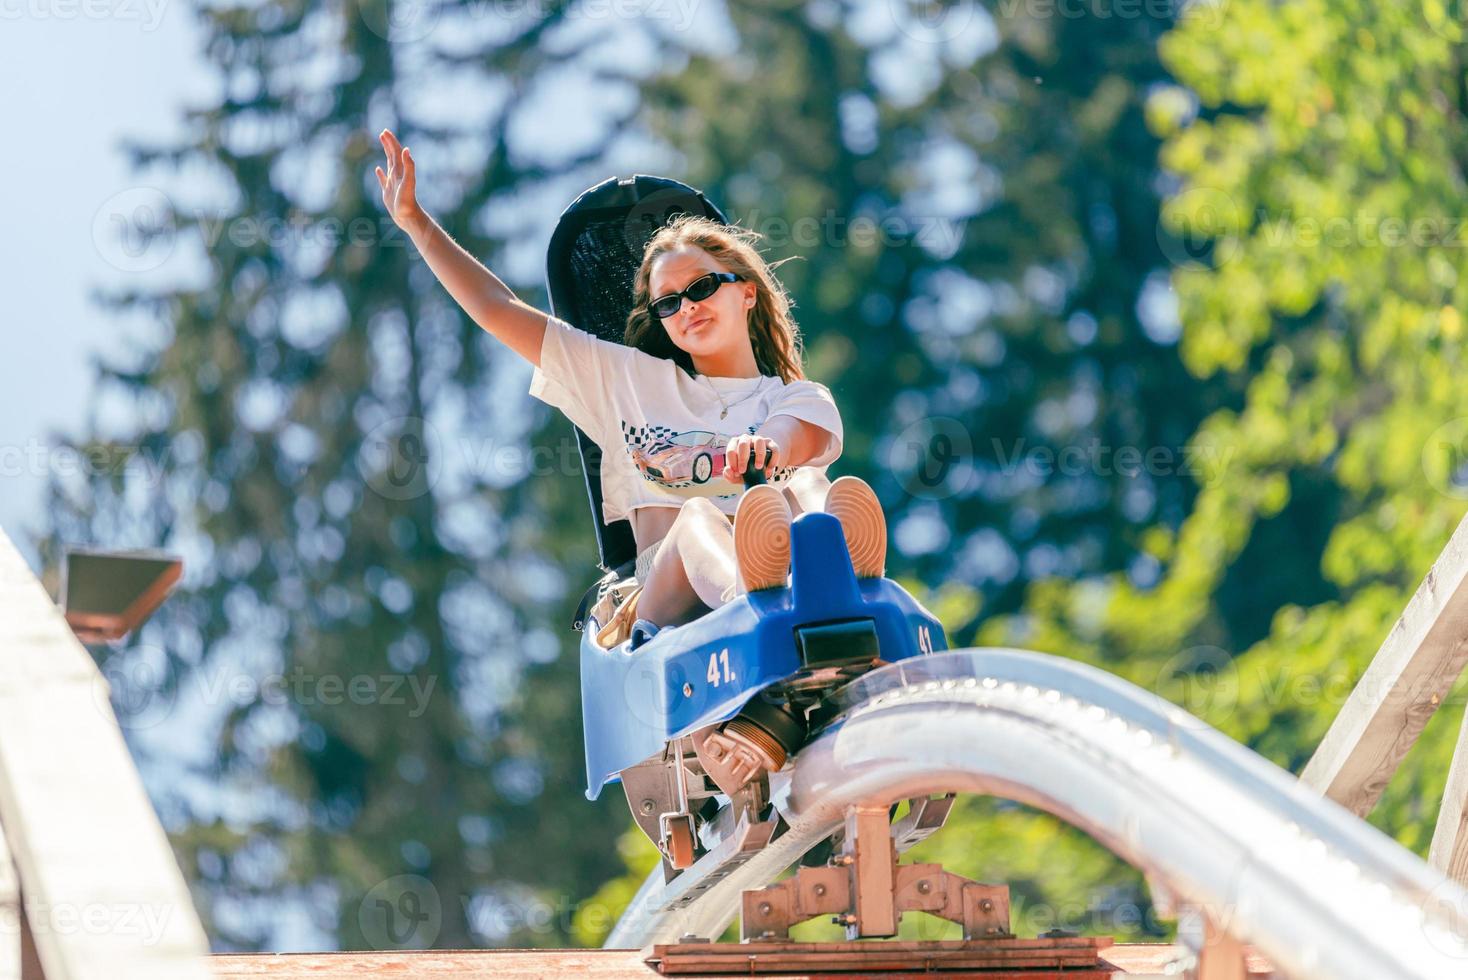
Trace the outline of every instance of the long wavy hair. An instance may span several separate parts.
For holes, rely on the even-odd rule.
[[[704,216],[681,214],[659,229],[649,240],[634,281],[634,304],[623,335],[625,344],[656,356],[673,360],[692,376],[698,375],[690,355],[675,345],[660,320],[649,313],[651,268],[656,257],[685,246],[695,246],[756,287],[756,301],[747,318],[754,357],[762,375],[777,376],[787,383],[804,378],[802,337],[789,308],[794,304],[772,271],[790,258],[769,265],[753,244],[763,237],[756,231],[716,222]]]

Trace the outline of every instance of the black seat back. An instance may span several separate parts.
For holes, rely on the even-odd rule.
[[[637,174],[626,178],[611,177],[585,191],[563,212],[550,241],[547,258],[547,286],[552,313],[573,326],[606,340],[622,343],[633,300],[633,282],[649,238],[679,213],[698,214],[725,223],[725,215],[694,188],[669,178]],[[630,522],[622,518],[607,526],[602,520],[601,449],[578,427],[573,426],[580,451],[602,570],[630,574],[637,553]]]

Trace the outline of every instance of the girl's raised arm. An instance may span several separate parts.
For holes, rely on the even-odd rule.
[[[539,368],[548,315],[518,299],[502,281],[454,241],[417,203],[415,166],[410,153],[388,129],[379,135],[389,163],[386,174],[380,165],[375,169],[382,189],[384,204],[395,223],[406,231],[439,281],[477,324]]]

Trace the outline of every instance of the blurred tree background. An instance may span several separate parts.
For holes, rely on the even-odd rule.
[[[96,652],[218,949],[598,944],[652,860],[616,789],[585,801],[573,608],[596,574],[594,541],[569,423],[526,395],[530,368],[466,318],[383,214],[373,170],[384,125],[413,148],[424,206],[528,301],[544,307],[543,250],[556,216],[580,191],[613,173],[667,173],[701,188],[739,223],[760,231],[797,303],[810,376],[830,385],[843,411],[847,443],[831,474],[860,474],[882,495],[893,536],[888,570],[942,618],[952,645],[1008,644],[1077,657],[1162,693],[1296,773],[1464,511],[1468,397],[1456,382],[1462,335],[1460,199],[1468,128],[1460,26],[1445,14],[1334,0],[1192,4],[999,0],[938,5],[828,0],[650,7],[635,18],[602,6],[362,2],[199,8],[226,96],[193,112],[187,145],[133,147],[137,168],[209,174],[218,201],[172,200],[157,224],[207,257],[203,282],[103,296],[107,305],[152,313],[166,340],[101,369],[102,388],[127,400],[137,431],[97,436],[165,459],[162,483],[142,487],[123,476],[54,483],[48,556],[65,543],[167,546],[186,555],[186,584],[131,644]],[[1002,801],[968,798],[948,829],[915,852],[964,874],[1011,883],[1022,934],[1059,925],[1131,939],[1164,935],[1138,873],[1054,819]],[[1434,719],[1372,820],[1425,856],[1458,719],[1454,709]],[[427,911],[400,932],[374,910]]]

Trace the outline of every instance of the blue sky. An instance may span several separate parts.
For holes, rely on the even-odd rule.
[[[95,4],[16,3],[0,6],[0,91],[6,92],[4,117],[9,126],[0,201],[6,235],[0,235],[0,268],[4,268],[4,313],[0,323],[0,525],[36,568],[40,564],[28,540],[41,523],[45,471],[72,462],[44,449],[56,431],[79,435],[86,423],[94,352],[125,350],[131,342],[153,336],[153,326],[106,312],[88,298],[92,290],[125,284],[134,272],[105,233],[109,210],[128,205],[150,181],[132,172],[117,144],[122,137],[164,142],[182,135],[179,120],[187,103],[207,100],[217,87],[197,55],[199,33],[191,6],[179,3],[103,2]],[[169,274],[168,263],[145,274]]]

